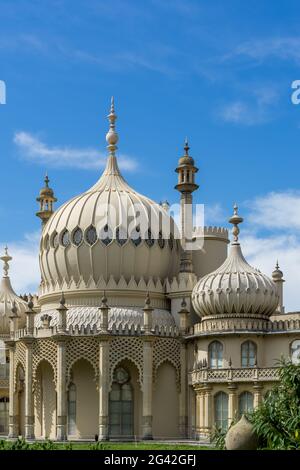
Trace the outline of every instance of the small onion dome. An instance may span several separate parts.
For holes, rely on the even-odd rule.
[[[233,225],[233,230],[234,240],[231,245],[229,255],[223,264],[216,270],[200,279],[193,289],[192,296],[193,305],[195,310],[200,317],[225,315],[233,316],[240,315],[244,317],[259,316],[266,318],[271,315],[275,311],[279,301],[276,285],[270,278],[263,274],[258,270],[250,266],[244,257],[238,240],[239,230],[238,226],[243,220],[237,213],[238,209],[236,205],[234,209],[234,214],[230,221]]]
[[[194,166],[194,159],[190,156],[188,152],[189,152],[190,147],[189,147],[187,139],[185,141],[184,151],[185,149],[185,154],[181,157],[179,159],[178,164],[179,166],[184,165],[189,165]]]
[[[281,281],[283,278],[283,273],[280,269],[279,267],[278,260],[275,268],[275,269],[272,274],[272,277],[274,281]]]
[[[54,198],[54,193],[53,189],[49,187],[49,181],[50,181],[47,174],[46,174],[44,182],[45,182],[45,186],[40,190],[40,198],[44,198],[48,197],[50,198]]]
[[[0,335],[9,333],[10,328],[9,323],[9,318],[11,314],[13,308],[15,308],[16,314],[19,318],[19,326],[23,327],[25,323],[25,311],[27,306],[26,302],[21,299],[14,291],[11,284],[10,279],[8,275],[9,267],[9,262],[13,259],[8,253],[7,247],[5,247],[5,253],[0,259],[4,262],[3,272],[4,270],[3,276],[0,283]]]

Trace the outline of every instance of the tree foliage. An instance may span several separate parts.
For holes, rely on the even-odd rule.
[[[287,360],[281,359],[279,366],[279,382],[267,394],[263,401],[253,412],[249,417],[260,440],[260,446],[269,449],[300,449],[300,365],[296,365]]]

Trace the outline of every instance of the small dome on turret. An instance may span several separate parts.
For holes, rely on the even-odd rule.
[[[272,274],[272,277],[274,281],[281,281],[283,278],[283,273],[280,269],[278,261],[277,261],[275,269]]]
[[[53,189],[49,187],[49,181],[50,181],[47,174],[46,174],[44,179],[45,185],[40,191],[40,198],[45,197],[54,197],[54,193]]]
[[[249,265],[242,253],[241,247],[238,241],[239,230],[238,225],[244,220],[238,214],[238,209],[236,205],[234,208],[234,214],[228,221],[233,224],[233,234],[234,238],[227,258],[223,264],[216,270],[200,279],[193,289],[192,296],[193,305],[198,315],[202,317],[219,315],[234,316],[241,316],[245,317],[258,316],[265,318],[271,315],[275,311],[279,301],[279,297],[275,283],[268,277]]]

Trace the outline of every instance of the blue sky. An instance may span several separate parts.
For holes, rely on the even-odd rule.
[[[177,201],[175,168],[186,136],[199,169],[197,177],[200,189],[195,196],[196,202],[206,204],[207,224],[226,224],[236,200],[245,219],[243,242],[248,259],[269,274],[278,257],[286,276],[287,306],[293,309],[300,309],[297,294],[299,279],[297,265],[300,260],[300,208],[299,161],[300,107],[291,103],[291,83],[300,77],[300,2],[289,0],[285,2],[226,0],[212,2],[196,0],[116,0],[109,2],[100,0],[0,1],[1,20],[0,41],[0,80],[6,81],[7,103],[0,106],[0,147],[1,169],[0,202],[0,244],[8,243],[15,260],[12,272],[17,290],[34,289],[38,279],[36,256],[39,222],[35,215],[37,207],[35,199],[43,182],[43,175],[47,170],[60,204],[91,186],[100,175],[105,157],[105,137],[110,96],[115,95],[120,157],[123,161],[124,175],[133,187],[156,200],[168,199],[170,203]],[[24,277],[22,269],[31,262],[33,272]]]

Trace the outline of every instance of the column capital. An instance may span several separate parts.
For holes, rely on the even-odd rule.
[[[237,385],[235,383],[229,382],[227,386],[229,391],[229,392],[233,394],[237,392]]]
[[[258,382],[254,382],[253,387],[254,390],[258,392],[262,390],[263,389],[263,385],[262,384]]]

